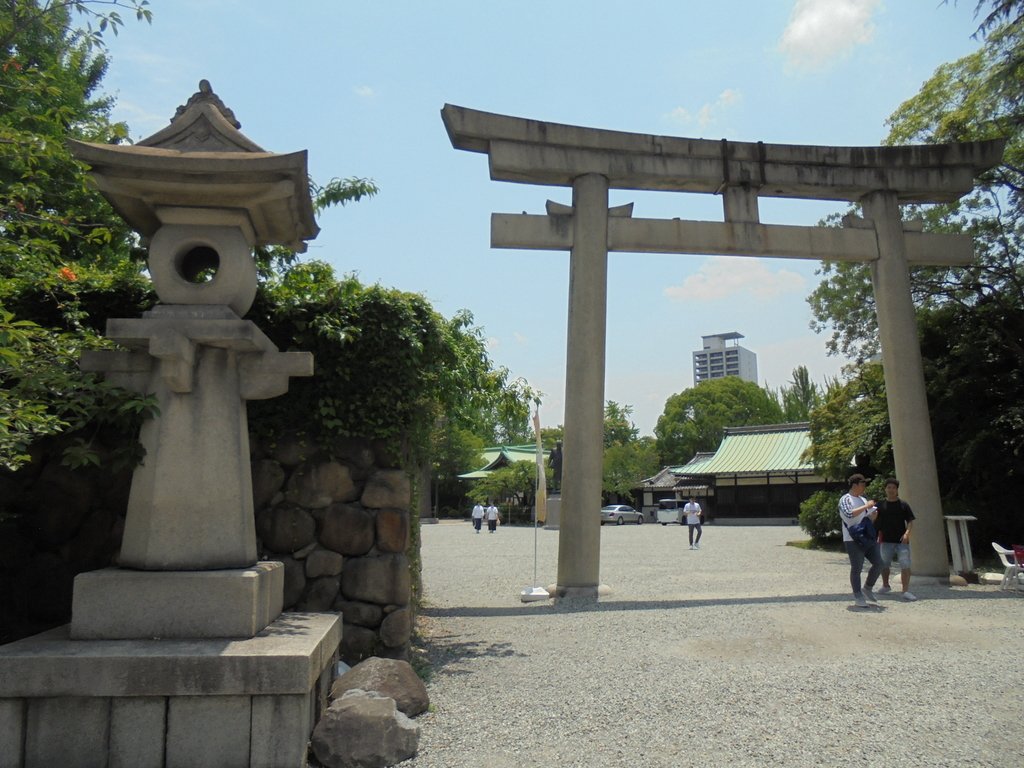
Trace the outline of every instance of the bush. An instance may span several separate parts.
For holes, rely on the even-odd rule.
[[[799,524],[816,541],[834,540],[840,536],[840,519],[838,513],[838,501],[844,493],[833,491],[818,491],[800,504]]]

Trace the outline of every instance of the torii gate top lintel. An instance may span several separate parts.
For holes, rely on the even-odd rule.
[[[892,190],[900,203],[953,202],[972,189],[976,175],[1000,162],[1005,142],[1001,139],[966,143],[900,146],[844,147],[721,141],[631,133],[546,122],[485,112],[447,104],[440,113],[454,148],[489,154],[491,179],[495,180],[568,187],[583,173],[597,173],[607,177],[609,188],[707,193],[721,193],[724,188],[741,186],[755,191],[758,196],[855,201],[874,191]]]

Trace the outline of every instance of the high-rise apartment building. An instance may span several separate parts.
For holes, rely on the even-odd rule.
[[[742,334],[732,332],[701,337],[703,349],[693,352],[693,372],[695,385],[703,381],[731,376],[737,376],[744,380],[757,384],[757,369],[756,354],[738,345],[738,340],[744,338]]]

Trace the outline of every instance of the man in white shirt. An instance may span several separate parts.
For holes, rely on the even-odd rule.
[[[472,514],[472,520],[474,528],[477,534],[481,533],[482,523],[485,512],[484,507],[479,502],[473,507]]]
[[[841,497],[838,508],[842,526],[843,542],[851,564],[850,575],[850,582],[855,603],[859,607],[868,607],[869,603],[877,603],[873,588],[883,569],[882,557],[876,541],[865,541],[862,545],[856,541],[850,530],[867,517],[874,521],[877,514],[876,501],[867,499],[864,495],[869,481],[860,473],[849,476],[848,480],[849,492]],[[862,586],[862,570],[865,559],[871,564],[867,577]]]
[[[700,550],[700,544],[699,543],[702,536],[702,508],[691,496],[683,509],[685,515],[688,528],[689,541],[691,550]],[[696,529],[696,539],[693,535]]]
[[[497,525],[500,518],[498,508],[490,502],[486,510],[486,516],[488,524],[489,533],[492,533],[496,532]]]

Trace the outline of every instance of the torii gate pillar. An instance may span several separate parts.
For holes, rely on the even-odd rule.
[[[895,193],[873,192],[861,200],[866,220],[872,220],[877,238],[879,257],[870,264],[881,348],[895,464],[904,497],[913,499],[917,515],[930,524],[914,526],[913,548],[917,578],[930,576],[944,580],[948,573],[945,538],[940,522],[941,504],[921,354],[910,284],[904,232]]]
[[[562,490],[564,506],[560,522],[558,572],[555,598],[597,598],[599,576],[600,528],[593,513],[600,508],[603,467],[603,432],[608,251],[608,179],[599,174],[585,174],[573,180],[573,244],[570,255],[569,301],[566,382],[564,452],[566,469],[563,473]]]

